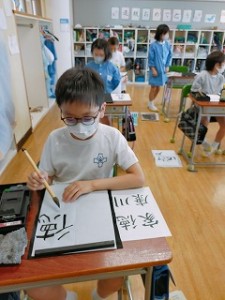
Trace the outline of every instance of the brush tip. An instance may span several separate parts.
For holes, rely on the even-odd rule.
[[[26,149],[24,148],[20,149],[23,151],[26,151]]]
[[[53,199],[56,205],[60,208],[60,204],[59,201],[57,197],[54,197]]]

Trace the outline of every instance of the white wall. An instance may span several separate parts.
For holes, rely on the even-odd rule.
[[[46,17],[53,19],[53,30],[55,35],[59,38],[59,42],[55,42],[57,53],[58,58],[57,65],[57,73],[58,77],[66,70],[72,67],[73,65],[72,42],[73,44],[73,15],[72,0],[46,0],[45,3],[45,9]],[[69,28],[68,32],[62,32],[60,24],[60,19],[69,19]]]
[[[9,58],[11,74],[11,82],[12,96],[15,108],[15,113],[16,125],[14,130],[16,143],[18,143],[24,136],[31,127],[31,122],[28,103],[27,101],[27,97],[23,73],[21,58],[20,54],[11,55],[9,52]],[[17,34],[15,20],[13,15],[9,16],[6,16],[7,28],[4,32],[6,45],[8,45],[8,36],[14,36]],[[3,0],[0,0],[0,7],[3,8]]]

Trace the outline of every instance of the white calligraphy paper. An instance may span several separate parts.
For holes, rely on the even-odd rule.
[[[202,12],[203,14],[202,10],[195,10],[194,13],[193,22],[201,22],[202,16]]]
[[[119,19],[119,7],[112,7],[111,10],[111,19]]]
[[[150,19],[150,9],[146,8],[145,7],[142,11],[142,20],[145,21],[149,21]]]
[[[153,9],[153,13],[152,20],[155,21],[160,21],[161,19],[161,9],[159,8],[155,8]]]
[[[153,155],[155,159],[156,166],[161,167],[182,167],[182,163],[181,163],[180,159],[174,150],[152,150]]]
[[[191,22],[192,11],[190,10],[184,10],[183,12],[183,16],[182,21],[183,23],[187,23]]]
[[[43,201],[39,215],[32,252],[32,256],[36,256],[34,251],[48,249],[50,254],[52,249],[63,248],[71,246],[85,245],[115,240],[114,228],[112,218],[111,210],[108,193],[107,191],[100,191],[80,196],[77,200],[67,203],[62,201],[62,195],[66,185],[63,184],[53,185],[52,187],[60,202],[60,208],[58,208],[51,198],[48,192],[46,192]],[[96,249],[98,248],[96,244]]]
[[[148,187],[137,189],[131,189],[120,191],[112,191],[112,198],[116,217],[117,225],[119,230],[120,236],[122,241],[138,240],[145,239],[161,237],[171,236],[170,231],[152,194]]]
[[[172,21],[175,22],[180,22],[181,20],[181,10],[179,9],[175,9],[173,10],[173,14]]]
[[[163,20],[164,22],[168,22],[171,21],[172,14],[171,13],[171,9],[164,9],[163,12]]]
[[[130,8],[128,7],[122,7],[121,12],[121,19],[126,20],[128,20],[130,17]]]
[[[131,20],[135,21],[139,21],[140,19],[140,8],[132,8],[131,15]]]

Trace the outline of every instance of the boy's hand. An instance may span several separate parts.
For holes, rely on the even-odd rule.
[[[28,180],[27,185],[29,189],[34,190],[41,190],[45,188],[44,183],[43,185],[44,178],[47,182],[49,178],[47,173],[43,171],[40,171],[41,175],[41,177],[37,172],[33,172],[28,176]]]
[[[83,194],[85,194],[89,193],[93,191],[93,188],[92,181],[77,181],[70,184],[70,185],[65,188],[63,195],[63,200],[64,202],[68,202],[76,199]]]
[[[165,73],[168,73],[169,71],[169,67],[166,67],[165,69]]]

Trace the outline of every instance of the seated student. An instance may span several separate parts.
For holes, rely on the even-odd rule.
[[[192,85],[191,91],[194,92],[200,91],[206,94],[220,94],[224,84],[224,78],[223,74],[225,70],[225,55],[220,51],[215,51],[208,55],[205,62],[206,70],[201,71],[196,77]],[[216,135],[213,143],[209,143],[206,138],[202,143],[203,151],[203,156],[208,156],[217,151],[222,140],[225,135],[225,117],[216,117],[216,120],[219,124],[219,129]],[[203,117],[201,121],[207,128],[209,121],[210,121],[208,117]]]
[[[106,105],[104,101],[104,85],[99,75],[94,71],[88,68],[78,69],[73,68],[66,71],[59,79],[56,86],[56,100],[61,112],[61,117],[66,126],[62,128],[54,130],[49,136],[44,147],[40,163],[41,177],[35,172],[31,173],[28,179],[28,187],[32,190],[39,190],[44,188],[42,179],[45,178],[50,184],[59,182],[69,183],[63,194],[63,199],[65,202],[74,201],[83,194],[98,190],[114,190],[141,187],[144,183],[144,176],[141,168],[135,155],[128,145],[126,140],[118,130],[112,127],[99,123],[104,114]],[[68,292],[61,286],[52,286],[50,287],[40,288],[27,290],[28,295],[35,300],[44,300],[42,299],[54,300],[77,299],[74,293]],[[93,293],[93,300],[99,300],[104,299],[121,288],[123,282],[123,278],[115,278],[98,281],[97,289]],[[118,164],[126,173],[117,177],[112,177],[112,172],[114,164]],[[101,165],[96,163],[95,158],[101,154],[105,157],[104,161]]]
[[[94,70],[100,75],[103,80],[104,84],[105,93],[111,93],[119,86],[120,82],[120,73],[117,67],[110,61],[111,57],[111,53],[108,44],[106,40],[99,38],[92,43],[91,50],[94,60],[89,62],[86,66]],[[111,121],[108,116],[104,116],[101,120],[101,123],[108,125],[111,125]],[[121,91],[117,92],[120,93]]]
[[[102,78],[104,82],[105,93],[111,93],[116,89],[120,82],[120,73],[117,67],[110,61],[111,57],[111,53],[108,44],[106,40],[98,38],[92,43],[91,50],[94,60],[89,62],[86,66],[96,71]]]
[[[119,42],[118,38],[114,37],[110,37],[108,41],[109,46],[112,56],[111,60],[114,65],[117,66],[120,72],[125,72],[126,70],[126,66],[124,57],[122,52],[118,50],[119,46]],[[126,92],[126,88],[127,76],[123,76],[121,79],[120,86],[121,84],[121,92],[124,93]]]

